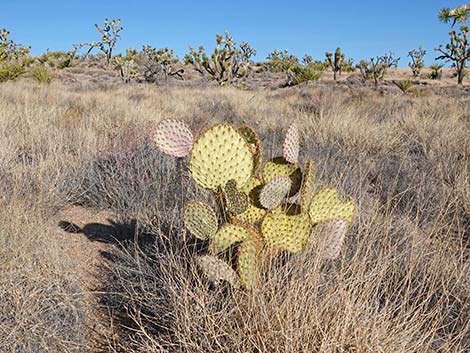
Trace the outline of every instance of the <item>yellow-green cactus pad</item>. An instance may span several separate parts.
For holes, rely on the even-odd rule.
[[[240,281],[237,273],[233,270],[231,266],[222,260],[216,257],[208,255],[196,257],[196,262],[210,282],[217,286],[223,281],[227,282],[235,288],[240,288]]]
[[[245,139],[249,145],[252,151],[254,159],[254,174],[260,166],[262,161],[263,153],[262,144],[257,134],[251,127],[247,126],[241,126],[238,130],[239,132]]]
[[[355,203],[351,199],[346,202],[344,202],[334,210],[332,218],[336,220],[344,220],[350,222],[352,222],[355,214]]]
[[[217,254],[222,252],[226,250],[231,246],[248,238],[253,237],[253,231],[246,226],[227,223],[223,225],[211,239],[210,246],[210,250],[212,254]]]
[[[242,223],[250,225],[255,225],[263,219],[267,212],[265,209],[259,208],[251,204],[250,204],[247,210],[244,212],[236,216],[236,220]]]
[[[292,123],[289,128],[286,135],[283,146],[283,155],[285,159],[289,162],[294,164],[298,163],[299,152],[300,146],[299,132],[296,124]]]
[[[261,228],[261,232],[267,246],[274,249],[285,250],[294,253],[301,251],[304,247],[308,240],[312,226],[310,222],[308,214],[304,213],[292,216],[284,214],[281,210],[275,210],[264,218]]]
[[[268,183],[274,178],[280,176],[287,176],[291,178],[292,184],[289,196],[295,195],[299,190],[301,185],[302,175],[301,171],[297,164],[288,163],[283,157],[279,157],[265,163],[262,174],[264,183]]]
[[[284,176],[279,176],[274,178],[268,183],[264,186],[260,193],[259,199],[262,206],[268,209],[273,209],[279,206],[286,197],[290,191],[292,182],[290,177]]]
[[[226,184],[223,190],[227,208],[230,212],[234,214],[238,214],[242,213],[248,209],[249,205],[248,195],[245,193],[240,191],[238,188],[235,180],[231,179]]]
[[[175,157],[184,157],[188,155],[193,144],[193,135],[187,124],[182,121],[171,119],[165,119],[158,124],[155,132],[154,139],[157,146],[161,151]]]
[[[258,281],[258,258],[260,249],[255,239],[249,238],[242,242],[239,247],[238,252],[237,267],[241,282],[244,287],[249,290],[256,286],[256,284]]]
[[[204,187],[217,191],[219,187],[225,186],[227,182],[232,179],[241,187],[245,185],[249,180],[253,172],[253,155],[248,144],[242,136],[230,125],[220,124],[212,127],[200,136],[194,144],[190,154],[189,168],[193,177],[197,183]]]
[[[300,204],[302,211],[308,211],[309,206],[311,202],[314,192],[314,166],[311,160],[307,161],[303,175],[301,188],[300,195]]]
[[[326,236],[325,240],[322,254],[324,258],[329,259],[335,259],[339,256],[344,239],[346,234],[347,228],[349,222],[345,220],[331,220],[326,223]]]
[[[266,210],[262,207],[259,201],[259,196],[261,189],[262,184],[259,178],[253,176],[250,180],[242,190],[243,191],[248,194],[250,202],[248,209],[244,212],[238,215],[236,215],[235,219],[245,224],[253,225],[261,221],[266,214]]]
[[[215,213],[212,208],[208,205],[204,203],[196,201],[190,201],[186,206],[184,210],[183,217],[184,223],[190,233],[199,239],[206,240],[211,237],[214,236],[217,231],[218,225],[217,217]]]
[[[327,188],[322,190],[313,196],[312,200],[309,207],[309,213],[312,223],[319,223],[334,219],[339,220],[345,220],[351,222],[353,218],[355,210],[355,206],[352,200],[342,203],[335,189]]]

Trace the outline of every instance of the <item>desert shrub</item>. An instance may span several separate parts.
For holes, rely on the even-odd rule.
[[[31,62],[28,56],[29,52],[29,48],[17,43],[10,39],[10,32],[5,29],[0,29],[0,82],[4,82],[12,80],[15,80],[24,73],[25,69]]]
[[[429,67],[431,70],[431,72],[426,76],[430,79],[436,80],[440,80],[442,77],[442,69],[444,65],[438,63],[434,63],[435,64],[431,64]]]
[[[1,64],[0,62],[0,82],[3,82],[15,80],[21,76],[25,71],[25,69],[23,65],[19,64]]]
[[[50,70],[46,67],[44,66],[36,66],[29,70],[29,73],[34,81],[37,83],[42,84],[50,84],[52,80],[52,74]]]
[[[384,55],[372,58],[368,61],[362,59],[357,66],[360,71],[363,80],[374,80],[375,86],[378,86],[379,81],[383,79],[388,70],[392,67],[396,67],[400,58],[396,58],[392,52]]]
[[[275,49],[275,50],[268,55],[266,59],[267,59],[266,63],[267,67],[275,72],[285,72],[299,65],[299,59],[295,55],[289,54],[287,49],[279,51]],[[307,55],[303,58],[305,58],[304,64],[307,65],[313,61],[312,57]]]
[[[299,65],[293,67],[286,72],[287,78],[286,86],[294,86],[306,82],[312,81],[316,81],[320,79],[323,73],[314,65],[310,64],[305,66]]]
[[[75,52],[71,51],[72,52],[58,51],[52,51],[47,50],[46,52],[39,56],[34,58],[34,61],[42,65],[46,65],[50,67],[54,67],[59,69],[63,69],[72,66],[72,61],[75,56]]]
[[[113,57],[112,62],[114,69],[118,71],[120,77],[124,83],[129,83],[138,76],[138,68],[136,63],[137,51],[132,49],[126,49],[126,55],[119,54]]]
[[[413,86],[413,81],[411,80],[396,80],[392,82],[404,93],[408,92]]]

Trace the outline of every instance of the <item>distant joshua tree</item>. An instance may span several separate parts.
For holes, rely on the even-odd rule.
[[[469,39],[470,27],[464,23],[470,19],[470,4],[465,4],[454,9],[444,8],[439,11],[439,20],[442,22],[447,23],[451,22],[450,41],[445,47],[441,44],[438,48],[434,49],[442,54],[435,59],[451,62],[456,71],[458,84],[462,84],[465,75],[465,71],[467,63],[470,59],[470,44]],[[459,31],[454,30],[454,26],[458,23],[462,23]]]
[[[76,45],[74,45],[74,49],[76,50],[83,47],[90,47],[85,55],[88,55],[94,48],[98,48],[102,51],[106,58],[106,62],[109,64],[112,58],[112,54],[117,42],[121,38],[119,33],[123,28],[121,25],[121,19],[114,20],[113,18],[110,22],[106,17],[103,27],[96,23],[95,26],[102,36],[101,41],[97,42],[83,43]]]

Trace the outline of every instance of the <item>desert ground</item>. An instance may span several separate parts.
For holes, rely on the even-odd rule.
[[[281,75],[261,72],[237,86],[220,87],[187,68],[185,81],[173,80],[161,85],[122,83],[116,73],[101,66],[76,66],[55,72],[51,84],[37,84],[27,77],[0,84],[0,352],[280,352],[401,352],[470,352],[470,85],[457,86],[450,70],[445,70],[442,80],[427,80],[425,70],[410,92],[402,93],[392,81],[411,78],[409,69],[392,69],[378,88],[361,81],[355,73],[343,75],[337,84],[327,72],[320,81],[280,89]],[[297,254],[283,254],[264,272],[262,284],[251,291],[233,289],[227,284],[215,287],[199,271],[193,259],[204,249],[185,228],[181,218],[185,203],[196,198],[210,198],[177,160],[160,152],[154,141],[154,130],[160,121],[168,118],[184,120],[197,136],[214,123],[252,126],[260,135],[266,159],[280,154],[286,129],[295,121],[301,134],[300,164],[313,160],[316,190],[329,185],[355,200],[357,211],[337,260],[324,261],[312,246]],[[320,239],[323,235],[321,227],[315,234]]]

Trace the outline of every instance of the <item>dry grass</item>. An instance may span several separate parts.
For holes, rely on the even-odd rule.
[[[146,86],[122,86],[64,85],[56,81],[46,88],[20,82],[0,86],[0,210],[0,268],[0,350],[7,352],[62,352],[87,351],[84,295],[64,249],[50,233],[48,224],[58,210],[70,203],[113,210],[124,219],[137,219],[142,235],[150,233],[154,241],[139,244],[126,243],[111,256],[112,264],[102,295],[103,309],[110,312],[119,338],[108,336],[109,349],[130,352],[168,351],[186,352],[464,352],[470,350],[470,267],[469,263],[470,209],[470,116],[466,97],[380,95],[374,90],[359,88],[352,91],[324,85],[273,91],[244,91],[228,88],[157,88]],[[278,258],[264,274],[265,285],[254,293],[234,292],[227,288],[211,289],[195,269],[193,255],[204,250],[204,244],[194,244],[181,226],[181,209],[186,199],[207,194],[195,186],[172,159],[162,156],[151,143],[151,128],[159,120],[169,117],[185,119],[198,132],[213,122],[225,121],[253,125],[262,135],[267,157],[279,154],[282,131],[292,120],[298,122],[304,137],[302,159],[312,158],[317,164],[318,188],[327,183],[356,198],[360,213],[349,232],[341,260],[324,263],[315,255],[319,248],[313,246],[300,255]]]

